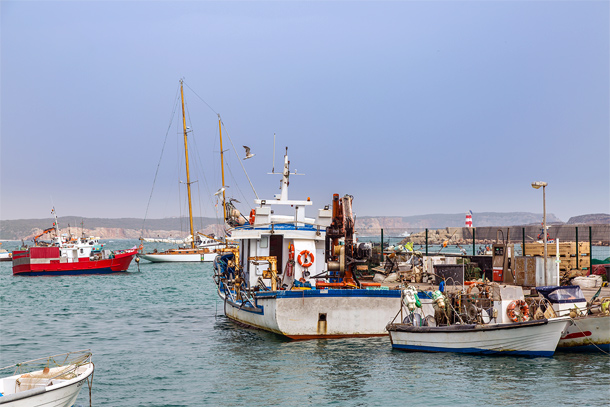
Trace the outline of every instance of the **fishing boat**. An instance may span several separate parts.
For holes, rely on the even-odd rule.
[[[87,350],[62,354],[20,363],[0,369],[0,404],[4,407],[68,407],[73,406],[85,382],[89,382],[91,387],[94,365],[91,360],[92,353]]]
[[[2,249],[0,248],[0,261],[11,261],[12,259],[12,253],[4,249]],[[0,243],[0,247],[2,244],[0,241]]]
[[[42,276],[90,274],[104,274],[122,272],[126,271],[137,252],[137,248],[113,251],[103,249],[104,245],[99,242],[99,238],[92,237],[75,239],[60,235],[57,217],[53,209],[55,217],[54,227],[45,230],[44,232],[55,231],[55,236],[52,242],[44,245],[35,239],[36,246],[30,247],[24,247],[13,251],[12,261],[13,267],[13,275]]]
[[[567,329],[558,342],[558,351],[571,352],[610,352],[610,298],[606,297],[594,302],[595,295],[590,304],[588,304],[580,286],[547,286],[535,288],[551,305],[554,313],[559,316],[569,316],[571,321]]]
[[[316,218],[307,217],[305,209],[313,204],[311,200],[293,200],[288,198],[288,189],[290,172],[288,155],[286,150],[280,193],[272,199],[254,199],[255,206],[247,218],[236,208],[231,200],[225,200],[223,187],[224,215],[231,240],[239,244],[239,248],[231,248],[216,257],[214,266],[217,291],[224,304],[224,314],[232,320],[244,325],[269,331],[293,339],[306,339],[377,336],[386,335],[385,325],[394,315],[400,303],[400,291],[384,289],[377,283],[360,282],[355,272],[358,266],[365,266],[372,253],[372,246],[368,243],[358,243],[354,235],[355,229],[351,195],[340,198],[336,193],[332,200],[332,209],[328,205],[318,210]]]
[[[569,317],[545,318],[536,320],[531,318],[521,287],[492,284],[484,287],[477,293],[460,291],[446,296],[438,290],[432,293],[418,292],[416,288],[410,287],[404,290],[400,310],[395,319],[387,325],[392,347],[396,350],[434,352],[449,352],[488,355],[492,354],[534,356],[553,356],[560,338],[570,322]]]
[[[180,87],[182,110],[183,126],[184,146],[186,170],[186,181],[188,200],[190,235],[183,243],[189,243],[189,247],[182,247],[161,251],[154,250],[154,251],[145,253],[143,245],[140,246],[138,257],[151,262],[212,262],[221,247],[225,247],[226,243],[222,241],[200,233],[194,233],[193,222],[193,216],[191,194],[191,186],[189,166],[188,144],[187,135],[186,117],[184,103],[183,81],[180,79]]]

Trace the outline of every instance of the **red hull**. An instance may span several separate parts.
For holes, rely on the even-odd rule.
[[[13,275],[65,275],[88,274],[103,274],[121,272],[126,271],[137,252],[137,248],[116,254],[114,258],[92,261],[87,258],[82,258],[78,261],[70,262],[63,262],[57,257],[30,257],[30,251],[13,251]]]

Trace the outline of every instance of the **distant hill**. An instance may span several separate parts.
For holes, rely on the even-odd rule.
[[[421,215],[405,217],[357,217],[357,229],[362,232],[363,230],[386,229],[433,229],[449,227],[463,227],[465,224],[465,213],[457,214],[437,214]],[[483,212],[473,214],[473,226],[477,227],[490,226],[509,226],[533,224],[541,224],[543,215],[526,212],[513,212],[507,213]],[[560,224],[564,224],[561,220],[552,214],[547,214],[547,223],[551,224],[555,223]]]
[[[87,236],[93,235],[103,238],[140,238],[144,227],[144,237],[183,237],[189,234],[189,223],[188,218],[147,219],[145,223],[143,219],[133,218],[121,218],[117,219],[101,218],[88,218],[69,216],[57,218],[62,233],[67,233],[69,224],[71,234],[80,235],[81,231],[81,222],[83,222],[84,232]],[[18,240],[23,239],[27,240],[40,233],[45,229],[53,225],[53,219],[47,218],[45,219],[32,219],[4,220],[0,221],[0,239],[7,240]],[[218,233],[220,229],[217,219],[194,217],[193,222],[194,228],[198,231],[205,233]]]
[[[610,224],[610,214],[599,213],[601,214],[591,214],[572,217],[568,220],[567,224],[571,225],[574,224]]]
[[[128,218],[111,219],[103,218],[87,218],[69,216],[57,218],[63,233],[68,233],[68,225],[70,225],[70,232],[77,235],[81,234],[81,221],[84,225],[84,234],[98,236],[102,238],[140,238],[144,226],[144,237],[183,237],[188,235],[189,226],[187,218],[146,219]],[[434,214],[403,217],[357,217],[357,228],[360,233],[378,234],[381,227],[388,233],[401,233],[418,229],[434,229],[450,227],[463,227],[465,222],[465,213],[457,214]],[[542,218],[542,214],[523,212],[500,213],[492,212],[473,213],[473,223],[475,227],[494,226],[508,226],[534,224],[539,224]],[[7,240],[30,239],[44,229],[52,226],[53,221],[50,217],[45,219],[25,219],[0,221],[0,239]],[[217,219],[195,217],[194,222],[194,228],[198,231],[208,234],[212,233],[219,234],[222,230]],[[547,223],[563,224],[563,222],[552,214],[547,214]],[[599,220],[603,214],[577,216],[571,219],[587,219],[592,216]]]

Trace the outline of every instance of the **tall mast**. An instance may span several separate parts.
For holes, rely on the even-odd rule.
[[[223,148],[222,141],[221,120],[220,115],[218,115],[219,123],[220,146],[221,166],[222,180],[223,212],[224,220],[226,223],[227,217],[226,213],[225,196],[225,187],[224,166],[224,156],[223,158],[224,153]]]
[[[191,248],[195,248],[195,237],[193,227],[192,205],[191,200],[191,188],[189,168],[188,148],[187,139],[187,131],[186,124],[184,103],[183,88],[183,79],[180,80],[181,90],[182,111],[183,123],[184,140],[185,150],[186,174],[187,180],[188,202],[189,206],[189,213],[190,231],[192,239],[191,244]]]

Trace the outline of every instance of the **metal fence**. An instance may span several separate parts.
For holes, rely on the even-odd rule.
[[[483,254],[494,243],[514,243],[516,255],[524,255],[523,250],[526,244],[538,242],[543,240],[542,227],[538,225],[526,226],[460,228],[450,227],[438,229],[418,228],[400,228],[358,229],[358,240],[372,242],[379,261],[383,261],[382,245],[386,254],[392,246],[403,245],[409,242],[413,244],[413,249],[427,255],[442,254],[455,254],[474,255]],[[574,242],[577,250],[586,250],[590,253],[577,253],[581,256],[589,254],[590,264],[601,263],[610,263],[610,225],[547,225],[548,256],[552,256],[554,252],[551,245],[557,242]]]

